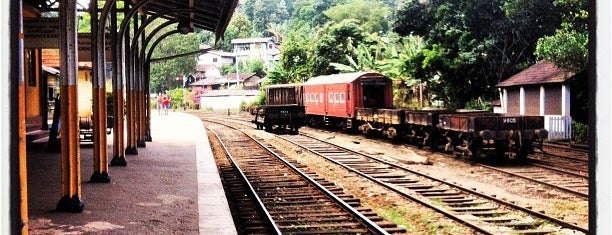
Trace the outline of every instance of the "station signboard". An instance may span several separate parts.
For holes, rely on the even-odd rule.
[[[23,18],[24,44],[24,48],[59,48],[59,37],[60,33],[59,22],[59,18],[56,17],[52,18],[41,17],[39,18]],[[83,62],[86,61],[91,61],[91,39],[89,33],[77,33],[78,53],[78,60]],[[106,60],[109,61],[112,59],[110,44],[110,35],[106,33]]]

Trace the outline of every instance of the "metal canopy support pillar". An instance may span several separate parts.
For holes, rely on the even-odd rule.
[[[26,139],[25,112],[25,86],[23,66],[24,41],[23,37],[22,8],[22,1],[15,1],[10,3],[10,15],[15,17],[11,17],[10,24],[10,57],[15,57],[10,60],[10,102],[11,107],[10,118],[10,165],[10,205],[11,223],[10,232],[18,234],[28,234],[28,211],[27,170]]]
[[[124,36],[123,43],[124,49],[123,54],[125,59],[123,63],[125,67],[126,95],[126,104],[127,144],[124,154],[137,155],[138,151],[136,146],[135,129],[135,122],[134,115],[135,117],[134,73],[134,57],[132,53],[130,53],[130,34],[126,32],[130,30],[128,25],[127,30],[120,34]],[[132,15],[128,15],[130,9],[126,7],[124,11],[125,16],[124,21],[128,24],[132,17]],[[134,31],[138,26],[138,14],[133,14]],[[124,0],[124,5],[128,6],[130,1]],[[138,9],[132,9],[133,12]]]
[[[117,11],[116,4],[113,0],[109,3],[112,4],[111,13],[111,36],[113,60],[113,76],[112,80],[113,86],[113,120],[114,118],[113,127],[113,158],[110,164],[112,166],[127,166],[127,162],[124,155],[123,150],[124,143],[123,134],[124,129],[123,128],[123,82],[121,72],[121,58],[120,53],[122,48],[120,46],[117,29]]]
[[[84,208],[84,204],[81,200],[80,152],[79,145],[78,123],[77,90],[77,48],[76,7],[76,0],[60,0],[60,6],[59,15],[61,32],[60,33],[60,49],[61,83],[60,93],[61,105],[61,153],[62,197],[57,204],[57,211],[76,212],[82,212]]]
[[[138,99],[137,105],[138,103],[137,116],[138,122],[137,131],[138,129],[137,147],[146,147],[145,129],[146,117],[150,111],[150,105],[149,103],[150,99],[148,90],[144,90],[144,80],[142,64],[142,57],[140,51],[137,43],[136,49],[131,51],[135,52],[134,55],[137,59],[136,60],[135,66],[137,74],[136,79],[137,83]],[[146,28],[145,22],[147,18],[146,15],[142,15],[141,18],[142,23],[143,31],[140,42],[142,47],[144,47],[145,33],[144,28]]]
[[[99,27],[104,27],[104,22],[98,22],[98,15],[97,0],[91,0],[89,8],[91,19],[91,47],[92,69],[93,109],[94,140],[93,151],[93,173],[90,178],[90,182],[105,183],[109,183],[111,179],[108,173],[107,141],[106,136],[106,119],[107,115],[106,106],[105,71],[105,59],[104,52],[105,42],[104,31],[99,35]]]

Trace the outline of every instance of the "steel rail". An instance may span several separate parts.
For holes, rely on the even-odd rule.
[[[240,167],[239,167],[234,158],[225,144],[221,139],[217,132],[208,128],[206,128],[214,134],[219,141],[232,165],[237,172],[241,179],[246,185],[249,189],[249,193],[256,201],[259,209],[266,217],[268,223],[273,229],[276,234],[282,234],[282,233],[274,221],[274,220],[261,199],[257,194],[255,190]]]
[[[550,187],[556,188],[568,193],[583,197],[588,198],[588,194],[587,194],[573,190],[569,188],[558,185],[557,185],[539,180],[527,177],[520,174],[515,173],[498,168],[482,164],[477,164],[477,166],[500,172],[516,177],[524,179],[531,181],[534,181],[541,184],[546,185]]]
[[[494,197],[464,187],[454,183],[447,182],[425,174],[409,169],[397,164],[373,157],[369,155],[354,151],[344,147],[334,144],[330,142],[314,138],[308,135],[300,134],[309,138],[315,139],[322,142],[352,153],[386,164],[390,165],[399,169],[407,171],[412,173],[429,179],[438,182],[452,186],[457,188],[465,192],[473,194],[504,205],[509,207],[526,213],[543,219],[549,220],[563,227],[564,227],[580,231],[588,234],[588,229],[570,223],[556,218],[551,217],[545,214],[530,210]],[[304,148],[309,151],[330,160],[330,161],[337,162],[337,161],[324,156],[308,148]],[[286,140],[299,146],[299,144],[279,136],[278,137]],[[384,182],[383,184],[384,186],[391,189],[392,187]],[[344,166],[348,170],[355,171],[355,170],[348,166]],[[359,172],[360,175],[366,175],[363,173]]]
[[[346,211],[350,213],[353,217],[361,221],[361,223],[369,228],[373,232],[377,234],[389,235],[389,233],[374,222],[368,218],[330,191],[324,186],[320,184],[315,180],[300,170],[281,156],[250,135],[236,128],[220,122],[212,121],[207,120],[207,121],[216,123],[220,125],[223,125],[236,130],[239,131],[252,140],[268,152],[301,177],[309,182],[309,183],[327,196]]]

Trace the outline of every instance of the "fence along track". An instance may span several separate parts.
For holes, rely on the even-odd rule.
[[[269,222],[276,225],[279,233],[288,234],[323,234],[327,233],[348,234],[387,234],[389,233],[367,217],[352,207],[360,205],[353,200],[352,205],[346,203],[333,193],[302,172],[249,136],[239,131],[225,128],[220,125],[210,125],[209,121],[207,125],[210,130],[214,131],[227,153],[228,157],[236,169],[242,173],[259,201],[264,205],[265,214],[269,215]],[[405,230],[378,220],[385,225],[387,230],[394,232],[405,232]]]
[[[480,232],[487,234],[499,234],[503,233],[520,234],[545,234],[558,232],[562,230],[573,230],[577,232],[588,233],[587,229],[575,225],[495,198],[460,186],[456,184],[433,178],[392,163],[387,162],[326,142],[302,135],[298,136],[278,136],[286,140],[342,166],[410,199],[418,202],[435,210]],[[544,219],[556,225],[548,225],[543,229],[539,228],[544,224]],[[407,189],[411,193],[404,193]]]

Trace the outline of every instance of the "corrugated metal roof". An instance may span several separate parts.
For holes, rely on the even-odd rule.
[[[224,79],[214,78],[208,77],[210,78],[205,78],[197,81],[190,84],[190,86],[200,86],[215,85],[224,83],[227,81]]]
[[[332,84],[349,83],[354,81],[359,78],[378,77],[385,77],[384,75],[379,73],[373,72],[354,72],[352,73],[348,73],[329,75],[325,75],[321,76],[313,77],[304,83],[304,85],[311,85],[328,84]]]
[[[506,87],[524,85],[549,84],[547,83],[561,83],[572,77],[574,73],[563,69],[558,67],[553,63],[549,61],[539,61],[537,63],[522,71],[499,83],[496,87]]]
[[[214,32],[217,40],[222,37],[231,19],[235,9],[239,2],[238,0],[161,0],[149,1],[145,3],[141,0],[130,0],[129,2],[132,6],[139,5],[142,1],[144,4],[139,10],[140,14],[154,15],[158,13],[169,12],[160,17],[170,20],[188,21],[194,27]],[[59,11],[56,5],[57,1],[35,0],[24,0],[25,5],[33,6],[42,12],[46,12]],[[171,11],[180,9],[185,11]]]
[[[154,15],[161,12],[165,12],[171,9],[193,9],[193,12],[173,12],[165,15],[162,17],[171,20],[189,20],[195,27],[214,32],[217,39],[220,39],[223,35],[227,26],[231,19],[239,0],[200,0],[196,1],[192,0],[157,0],[155,1],[150,1],[142,7],[141,11],[149,15]],[[136,5],[143,0],[131,0],[132,5]]]

